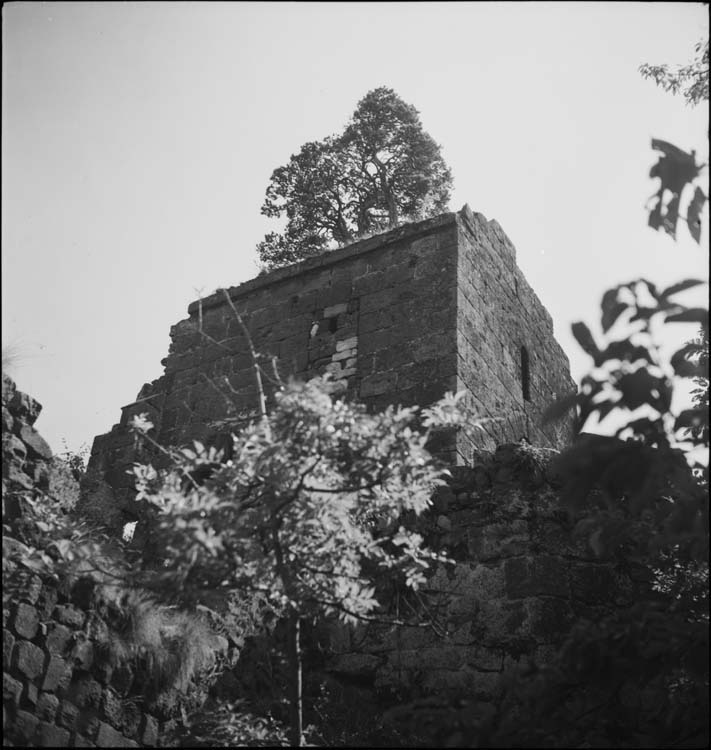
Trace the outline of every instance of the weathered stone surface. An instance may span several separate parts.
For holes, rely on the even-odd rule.
[[[137,738],[142,719],[142,715],[135,703],[126,703],[123,707],[120,729],[125,736],[129,738]]]
[[[27,708],[29,710],[34,710],[38,700],[39,692],[37,686],[31,682],[24,682],[21,698],[21,704],[23,708]]]
[[[152,747],[156,746],[158,739],[158,723],[157,719],[149,714],[143,714],[139,728],[139,734],[140,742],[145,746]]]
[[[48,722],[41,721],[39,727],[39,731],[37,743],[38,747],[50,747],[61,748],[69,746],[70,735],[69,731]]]
[[[16,390],[16,384],[4,371],[2,374],[2,403],[5,407],[10,402]]]
[[[13,659],[15,670],[31,680],[33,680],[42,674],[45,661],[45,656],[43,651],[35,645],[26,641],[19,641],[15,646]]]
[[[3,404],[1,412],[1,421],[2,433],[10,433],[13,428],[14,420],[7,408]]]
[[[62,700],[59,705],[57,716],[57,723],[64,728],[71,730],[75,728],[79,715],[79,708],[68,700]]]
[[[76,721],[76,731],[91,740],[95,740],[100,727],[100,721],[98,717],[98,709],[93,707],[81,711]]]
[[[112,727],[102,721],[99,727],[99,731],[96,740],[97,747],[104,748],[120,747],[135,748],[140,747],[137,743],[125,737],[119,732]]]
[[[123,714],[122,702],[118,695],[111,689],[105,689],[102,694],[100,705],[100,714],[103,719],[117,729],[121,729]]]
[[[36,716],[40,719],[52,723],[54,722],[59,706],[59,700],[53,693],[41,692],[38,698],[36,706]]]
[[[73,638],[73,631],[65,626],[55,622],[50,622],[47,627],[47,634],[45,637],[45,644],[50,653],[61,656],[66,653]]]
[[[11,669],[12,661],[12,653],[15,643],[15,636],[8,630],[3,629],[3,669],[7,670]]]
[[[21,682],[13,678],[7,673],[3,671],[3,701],[14,706],[18,706],[19,704],[23,688],[23,686]]]
[[[21,464],[25,461],[27,454],[27,448],[22,440],[18,437],[12,434],[3,434],[2,441],[2,445],[3,453]]]
[[[86,618],[86,614],[76,607],[71,605],[58,605],[54,611],[54,616],[57,621],[71,628],[78,629],[82,627]]]
[[[14,462],[10,462],[8,465],[3,459],[3,479],[7,481],[14,489],[20,488],[21,489],[30,490],[34,489],[32,479]],[[4,497],[2,501],[6,501]]]
[[[42,410],[42,405],[29,395],[16,390],[8,404],[8,409],[13,416],[22,420],[32,426]]]
[[[33,574],[28,576],[25,582],[24,588],[20,595],[22,601],[26,602],[33,605],[37,603],[42,591],[42,583],[39,577]]]
[[[28,457],[49,460],[52,458],[52,451],[48,444],[34,428],[28,425],[23,425],[19,431],[19,437],[24,443],[28,450]]]
[[[69,658],[73,662],[75,669],[88,671],[94,662],[94,646],[92,642],[88,640],[81,639],[73,647]]]
[[[12,628],[19,637],[31,640],[36,635],[39,625],[39,617],[36,609],[27,603],[19,603],[15,611]]]
[[[72,701],[80,708],[98,708],[100,704],[102,693],[101,685],[93,679],[87,676],[83,676],[78,679],[73,680],[69,687],[67,694],[67,698]]]
[[[21,710],[16,712],[12,727],[12,734],[15,738],[19,739],[20,743],[28,744],[33,740],[37,731],[39,724],[39,720],[32,714],[26,711]]]
[[[72,734],[70,746],[76,748],[93,748],[97,746],[94,743],[90,741],[82,735],[76,732]]]
[[[57,656],[53,655],[49,659],[41,685],[41,690],[52,692],[65,689],[68,686],[71,679],[71,668],[64,660]]]

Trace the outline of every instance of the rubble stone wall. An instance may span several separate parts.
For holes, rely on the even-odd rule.
[[[511,443],[492,452],[475,453],[470,467],[454,467],[449,485],[437,489],[432,508],[414,525],[432,547],[446,552],[457,564],[440,565],[408,606],[402,601],[391,601],[390,613],[414,624],[408,628],[373,624],[352,628],[339,623],[324,624],[320,631],[320,648],[331,654],[324,667],[330,694],[363,715],[400,703],[422,700],[429,710],[440,705],[443,711],[452,711],[459,698],[494,705],[512,672],[532,661],[541,666],[549,661],[575,623],[630,606],[645,592],[649,577],[647,570],[620,572],[613,561],[598,558],[583,539],[573,538],[573,522],[561,510],[555,460],[557,452]],[[416,627],[410,606],[433,620],[435,628]],[[446,746],[446,737],[438,738]]]
[[[124,666],[111,667],[98,657],[104,641],[96,636],[107,631],[107,624],[82,598],[81,589],[66,592],[58,582],[43,580],[25,566],[3,559],[3,745],[22,747],[154,747],[159,745],[159,719],[140,708],[131,670]],[[28,499],[42,498],[42,493],[50,490],[52,450],[33,425],[43,408],[36,400],[17,389],[13,381],[3,373],[2,396],[2,482],[3,524],[9,528],[21,523]],[[22,542],[4,532],[3,541],[4,553]]]

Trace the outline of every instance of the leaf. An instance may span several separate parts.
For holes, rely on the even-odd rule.
[[[584,322],[577,322],[571,325],[572,333],[583,350],[594,358],[595,356],[599,354],[599,350],[589,329]]]
[[[698,176],[700,168],[696,163],[694,152],[688,153],[669,143],[658,139],[652,139],[652,148],[664,153],[650,171],[650,177],[660,179],[660,185],[657,194],[657,203],[650,213],[648,224],[655,229],[663,228],[670,236],[675,238],[680,196],[686,185],[690,183]],[[665,208],[663,205],[663,198],[665,191],[670,192],[673,196]]]
[[[641,368],[633,373],[625,374],[619,378],[616,385],[622,394],[622,398],[618,405],[627,407],[628,409],[633,410],[644,404],[653,404],[658,401],[658,397],[653,395],[653,391],[660,388],[660,383],[659,379],[653,376],[644,368]]]
[[[704,308],[689,308],[677,313],[673,313],[666,316],[665,322],[693,322],[701,324],[704,328],[708,329],[709,311]]]
[[[670,361],[676,375],[683,377],[694,377],[703,374],[703,364],[696,361],[705,350],[703,346],[693,341],[687,343],[673,354]]]
[[[675,431],[683,428],[690,428],[699,427],[708,423],[708,409],[704,408],[699,407],[695,408],[683,410],[678,416],[675,422],[674,429]]]
[[[661,296],[665,298],[705,283],[704,281],[696,279],[687,279],[670,286],[664,289]]]
[[[609,330],[623,312],[628,307],[626,303],[618,301],[618,295],[620,287],[606,291],[601,302],[602,313],[601,322],[602,328],[605,333]]]
[[[696,242],[700,244],[701,230],[701,213],[704,205],[707,199],[701,188],[697,186],[692,200],[687,209],[687,225],[690,233]]]
[[[632,363],[641,360],[652,361],[652,357],[649,351],[646,347],[640,345],[636,345],[627,339],[618,341],[614,341],[595,358],[595,365],[600,366],[607,361],[612,360],[624,360]]]

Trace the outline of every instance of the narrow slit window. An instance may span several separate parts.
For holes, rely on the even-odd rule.
[[[521,372],[522,394],[525,401],[531,401],[530,390],[530,368],[529,357],[527,349],[522,346],[521,349]]]

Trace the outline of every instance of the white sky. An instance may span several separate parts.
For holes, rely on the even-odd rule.
[[[581,319],[598,326],[600,297],[609,286],[643,276],[663,285],[691,276],[707,276],[707,250],[698,248],[680,225],[679,243],[646,227],[645,201],[657,186],[646,176],[654,160],[649,139],[659,137],[708,159],[707,108],[692,109],[639,76],[640,63],[687,63],[697,41],[708,35],[707,8],[697,3],[245,3],[9,3],[3,5],[2,172],[2,343],[15,345],[21,355],[12,372],[20,387],[45,405],[37,426],[55,450],[77,449],[118,422],[121,406],[133,401],[142,384],[161,375],[171,325],[182,319],[197,294],[244,281],[257,273],[254,246],[275,224],[259,214],[270,174],[304,144],[340,130],[365,92],[385,84],[419,109],[426,130],[440,143],[455,180],[452,211],[466,203],[489,219],[496,218],[517,247],[518,263],[550,313],[577,380],[590,364],[570,335],[570,323]],[[679,327],[679,336],[693,334],[693,328]]]

